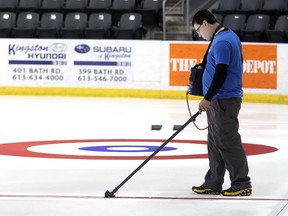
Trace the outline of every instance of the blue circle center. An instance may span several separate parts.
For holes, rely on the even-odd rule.
[[[81,150],[90,151],[105,152],[153,152],[155,151],[160,147],[156,146],[137,145],[109,145],[105,146],[94,146],[82,147],[78,149]],[[177,150],[177,148],[171,147],[164,147],[160,150],[163,151],[170,151]]]

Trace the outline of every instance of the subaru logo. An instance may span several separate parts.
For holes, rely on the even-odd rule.
[[[80,44],[78,45],[73,49],[78,53],[84,54],[89,52],[90,51],[90,47],[88,45],[84,44]]]

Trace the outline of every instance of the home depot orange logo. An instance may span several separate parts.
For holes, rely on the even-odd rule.
[[[197,64],[201,63],[203,57],[205,53],[208,46],[208,42],[207,44],[170,44],[170,86],[185,86],[188,84],[189,80],[190,72],[190,68]]]
[[[277,89],[277,45],[250,45],[246,44],[242,46],[244,62],[243,63],[243,70],[244,74],[243,79],[243,87],[246,88],[272,89]]]
[[[277,89],[277,46],[275,45],[242,44],[243,52],[243,87],[246,88],[273,89]],[[208,43],[202,44],[170,44],[170,58],[169,60],[170,86],[186,86],[189,81],[190,68],[197,64],[201,62],[206,50],[208,46]]]

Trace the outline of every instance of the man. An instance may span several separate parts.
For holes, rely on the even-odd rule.
[[[199,10],[193,18],[192,24],[198,35],[206,40],[210,40],[214,37],[212,44],[207,55],[205,67],[202,80],[204,97],[199,104],[199,113],[206,111],[209,124],[208,133],[208,147],[209,169],[205,177],[204,183],[200,186],[195,186],[191,188],[195,193],[202,194],[211,194],[229,196],[248,196],[252,194],[252,188],[248,174],[249,169],[246,155],[241,142],[241,137],[238,131],[239,127],[238,116],[240,110],[243,95],[242,84],[242,48],[241,43],[238,37],[232,30],[221,27],[213,15],[207,10]],[[226,169],[228,170],[231,183],[231,188],[224,190],[221,189],[224,182],[224,177]]]

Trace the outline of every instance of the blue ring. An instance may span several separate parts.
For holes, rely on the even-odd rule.
[[[82,147],[78,149],[81,150],[90,151],[103,152],[154,152],[160,147],[156,146],[136,145],[108,145],[106,146],[94,146]],[[110,148],[144,148],[146,149],[138,150],[129,150],[121,149],[123,150],[109,149]],[[164,147],[160,150],[163,151],[170,151],[177,150],[177,148],[171,147]]]

